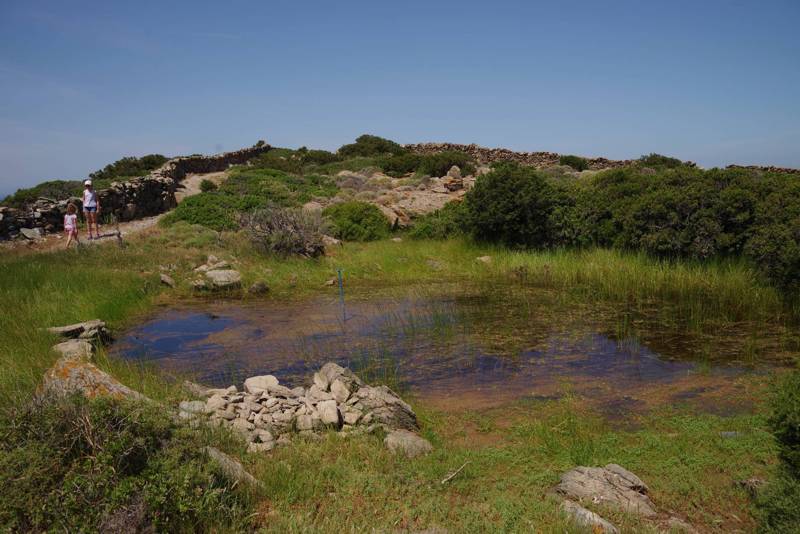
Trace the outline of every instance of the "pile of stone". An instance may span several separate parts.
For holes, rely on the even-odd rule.
[[[416,416],[410,406],[387,387],[367,385],[349,370],[334,363],[327,363],[314,375],[309,387],[290,388],[283,385],[273,375],[255,376],[244,381],[244,391],[240,391],[234,386],[224,389],[193,389],[208,399],[204,401],[185,401],[180,404],[180,417],[194,421],[206,419],[212,424],[229,427],[245,438],[251,452],[268,451],[279,445],[290,443],[293,435],[314,437],[326,430],[333,430],[345,435],[368,433],[381,429],[387,432],[386,445],[392,450],[411,456],[431,451],[430,444],[415,433],[419,430]]]
[[[231,268],[229,262],[220,259],[210,254],[207,259],[206,263],[200,265],[194,269],[195,273],[203,277],[197,278],[191,282],[192,288],[196,290],[231,290],[241,288],[242,280],[241,274],[237,271]]]
[[[463,178],[461,174],[461,170],[457,165],[453,165],[449,170],[445,177],[443,177],[442,184],[448,191],[452,192],[464,189],[464,182]]]

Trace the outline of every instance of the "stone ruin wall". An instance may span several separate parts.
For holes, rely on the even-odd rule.
[[[426,155],[447,151],[460,151],[468,154],[481,164],[488,164],[496,162],[511,161],[526,165],[538,167],[544,167],[558,165],[561,154],[550,152],[517,152],[502,148],[492,148],[482,147],[474,144],[432,143],[406,144],[405,148],[415,154]],[[590,170],[597,170],[615,168],[630,164],[633,160],[612,160],[601,158],[586,158]]]
[[[156,215],[171,209],[176,205],[175,190],[187,174],[201,174],[224,171],[231,165],[242,164],[271,149],[270,145],[264,144],[212,156],[193,156],[173,158],[146,176],[135,178],[125,182],[115,182],[107,189],[98,190],[98,195],[104,213],[112,213],[120,222]],[[81,211],[81,198],[57,200],[41,198],[24,209],[0,207],[0,241],[17,237],[23,229],[30,229],[39,234],[63,230],[63,219],[68,203],[73,202]]]

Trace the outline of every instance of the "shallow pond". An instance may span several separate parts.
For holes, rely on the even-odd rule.
[[[335,295],[298,302],[207,302],[165,308],[121,337],[113,352],[124,358],[153,363],[166,372],[216,386],[239,384],[248,376],[270,373],[292,385],[302,383],[326,361],[336,361],[357,371],[367,379],[390,383],[442,409],[466,409],[493,406],[516,399],[549,399],[571,394],[580,395],[611,417],[666,404],[691,403],[704,411],[727,412],[746,408],[747,381],[765,369],[753,363],[785,356],[783,332],[747,325],[729,325],[710,334],[687,333],[679,318],[660,308],[632,311],[623,307],[565,301],[557,293],[541,290],[506,287],[484,290],[453,289],[442,294],[419,289],[342,301]]]

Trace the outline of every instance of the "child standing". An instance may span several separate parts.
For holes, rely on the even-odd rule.
[[[69,248],[70,244],[75,240],[76,246],[80,244],[78,237],[77,214],[77,208],[73,203],[69,203],[67,207],[67,212],[64,217],[64,229],[68,239],[66,244],[66,248]]]

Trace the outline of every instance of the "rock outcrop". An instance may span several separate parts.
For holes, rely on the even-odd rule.
[[[586,501],[607,506],[647,518],[651,518],[657,515],[653,504],[648,497],[648,487],[636,475],[616,464],[609,464],[604,467],[578,467],[563,474],[560,482],[555,488],[555,492],[569,499],[577,501]]]
[[[272,375],[250,377],[244,383],[244,391],[240,391],[234,386],[224,389],[208,389],[192,384],[191,390],[208,398],[203,406],[181,403],[180,416],[185,419],[206,419],[212,424],[229,427],[240,434],[248,443],[248,449],[252,452],[269,451],[277,445],[290,442],[292,435],[314,436],[327,428],[345,434],[374,431],[380,428],[391,434],[399,429],[406,432],[393,438],[391,448],[402,451],[410,457],[431,450],[430,444],[413,433],[419,430],[416,416],[410,406],[387,387],[367,385],[349,370],[334,363],[326,363],[312,378],[308,387],[289,388],[283,385]]]

